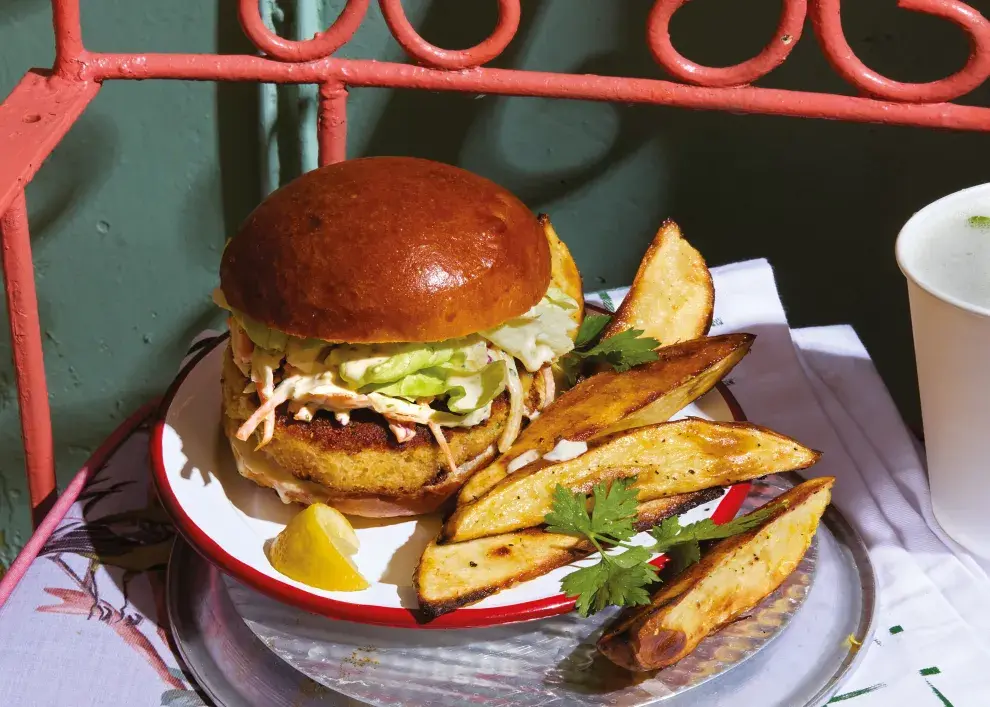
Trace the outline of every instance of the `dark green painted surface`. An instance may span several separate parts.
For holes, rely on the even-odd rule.
[[[774,265],[793,325],[854,323],[910,422],[918,420],[906,295],[891,252],[898,228],[914,210],[945,193],[986,180],[989,136],[763,117],[694,113],[661,108],[368,90],[353,91],[349,114],[351,154],[413,154],[454,162],[502,181],[536,209],[547,211],[572,248],[590,288],[628,283],[643,249],[663,217],[674,217],[713,264],[766,255]],[[122,417],[166,385],[190,335],[216,318],[209,300],[223,238],[259,199],[258,116],[255,87],[149,82],[108,85],[42,171],[29,193],[60,478],[64,482]],[[498,64],[559,71],[659,75],[642,41],[649,0],[526,0],[520,35]],[[93,49],[243,52],[232,0],[210,3],[182,0],[152,4],[89,0],[84,5],[86,41]],[[893,9],[890,2],[844,3],[844,18],[851,42],[866,62],[900,80],[931,80],[963,63],[966,43],[946,24]],[[673,27],[679,50],[701,62],[724,65],[746,58],[771,36],[778,4],[698,0],[680,12]],[[8,561],[27,530],[16,408],[9,361],[9,340],[0,335],[0,524],[8,540],[0,561]],[[28,65],[51,65],[50,16],[46,0],[6,0],[0,10],[0,93],[9,92]],[[493,24],[495,2],[405,2],[426,38],[447,47],[467,46],[480,39]],[[845,92],[807,35],[788,63],[763,83],[769,86]],[[375,9],[346,55],[400,59]],[[290,120],[280,127],[283,176],[291,176],[298,163]],[[968,100],[987,105],[990,94],[985,86]],[[283,115],[289,115],[293,94],[282,92]]]

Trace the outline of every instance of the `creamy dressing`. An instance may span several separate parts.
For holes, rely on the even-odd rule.
[[[253,382],[262,404],[237,432],[239,440],[246,440],[264,423],[262,446],[272,438],[275,407],[289,401],[297,420],[309,421],[317,409],[329,410],[344,425],[349,411],[367,407],[387,418],[395,430],[406,423],[445,427],[470,427],[488,420],[493,400],[508,388],[511,409],[498,445],[500,452],[508,449],[519,434],[524,410],[523,394],[516,364],[517,359],[531,372],[539,371],[552,381],[547,365],[573,348],[569,333],[574,327],[569,311],[577,305],[563,293],[551,287],[544,298],[524,315],[480,334],[441,342],[358,345],[338,344],[290,336],[269,328],[230,307],[219,288],[214,293],[214,301],[231,312],[231,332],[236,364]],[[543,391],[539,409],[551,401],[552,386]],[[448,409],[437,409],[431,404],[439,399]]]
[[[575,326],[568,310],[576,308],[576,303],[560,291],[551,288],[546,297],[524,315],[513,319],[494,329],[482,332],[482,336],[521,361],[529,372],[534,373],[548,363],[572,350],[573,346],[569,333]]]
[[[588,451],[588,446],[586,442],[582,441],[573,441],[565,439],[561,439],[553,449],[542,457],[544,460],[554,462],[561,462],[570,460],[582,455]]]
[[[250,444],[231,437],[230,443],[237,470],[240,475],[261,485],[269,487],[276,491],[281,501],[285,504],[296,502],[307,504],[326,501],[328,495],[326,489],[316,483],[302,480],[271,463],[261,452],[254,449]]]
[[[540,457],[538,450],[528,450],[511,461],[506,468],[507,472],[511,474],[531,463],[537,461]]]

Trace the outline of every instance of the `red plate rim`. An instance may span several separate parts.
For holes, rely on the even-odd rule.
[[[479,628],[540,619],[567,613],[574,608],[575,601],[562,594],[512,605],[486,608],[462,608],[427,622],[416,611],[403,608],[355,604],[317,596],[270,577],[232,556],[210,537],[187,515],[175,496],[167,480],[162,450],[166,417],[174,398],[185,379],[200,361],[227,339],[227,333],[201,343],[200,348],[180,372],[169,388],[160,405],[150,440],[150,455],[153,479],[160,499],[183,538],[206,559],[230,576],[257,591],[279,601],[328,618],[389,627],[428,629],[456,629]],[[746,482],[733,486],[720,502],[712,516],[716,523],[724,522],[735,516],[749,492],[750,484]],[[725,385],[720,382],[717,386],[736,421],[746,421],[741,406]],[[659,556],[653,563],[660,565],[664,558]]]

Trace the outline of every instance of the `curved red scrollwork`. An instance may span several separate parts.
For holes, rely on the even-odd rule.
[[[953,22],[965,31],[971,43],[971,55],[965,67],[952,76],[929,83],[904,83],[892,80],[870,69],[857,58],[846,40],[842,29],[840,13],[840,0],[814,0],[812,15],[813,25],[826,57],[835,70],[847,81],[865,93],[876,98],[909,103],[935,103],[949,101],[967,94],[979,86],[990,77],[990,22],[975,9],[957,0],[899,0],[898,5],[901,9],[937,16]]]
[[[784,0],[780,22],[773,38],[760,54],[747,61],[731,67],[709,67],[692,62],[680,54],[673,46],[670,35],[669,24],[674,14],[690,0],[657,0],[650,13],[647,24],[647,42],[656,61],[672,76],[685,82],[710,87],[728,87],[748,84],[767,74],[785,61],[801,36],[807,12],[807,0]]]
[[[385,21],[393,36],[411,58],[424,65],[434,68],[450,70],[460,70],[478,67],[498,57],[513,39],[518,29],[521,15],[520,0],[498,0],[499,10],[499,19],[495,29],[489,37],[473,47],[461,50],[449,50],[438,47],[426,41],[413,27],[403,9],[401,0],[380,0],[380,5]]]
[[[330,55],[350,40],[359,28],[369,8],[370,0],[348,0],[336,21],[325,31],[317,34],[314,38],[301,41],[287,40],[273,33],[265,24],[260,13],[258,0],[238,0],[238,14],[240,23],[246,35],[256,47],[273,59],[289,62],[313,61]]]

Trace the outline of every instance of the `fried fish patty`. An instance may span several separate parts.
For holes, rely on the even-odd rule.
[[[401,444],[397,442],[384,417],[371,411],[357,410],[352,412],[349,424],[341,425],[326,411],[318,411],[310,422],[295,421],[286,403],[277,409],[274,437],[266,446],[252,455],[240,454],[239,472],[257,483],[279,490],[283,500],[310,503],[318,501],[331,503],[343,511],[363,515],[397,515],[396,511],[407,509],[408,514],[430,512],[459,488],[470,474],[494,456],[494,446],[505,427],[509,409],[508,396],[504,393],[493,401],[490,419],[471,428],[442,428],[458,470],[452,475],[441,450],[427,426],[415,425],[415,437]],[[251,381],[235,366],[229,344],[224,355],[222,379],[224,431],[232,440],[237,429],[259,405],[257,395],[243,392]],[[535,390],[530,390],[526,408],[534,406]],[[261,457],[267,464],[252,463],[248,456]]]

